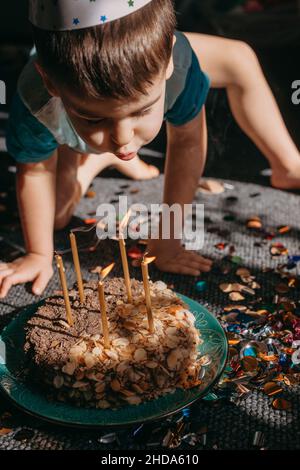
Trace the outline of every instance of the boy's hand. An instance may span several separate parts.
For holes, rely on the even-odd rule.
[[[43,255],[32,253],[30,253],[25,256],[18,258],[12,262],[8,263],[0,263],[0,298],[4,298],[12,286],[21,283],[25,283],[29,281],[33,281],[32,292],[36,295],[40,295],[44,290],[53,274],[52,260],[48,257]]]
[[[178,240],[175,241],[149,240],[148,246],[149,252],[149,256],[156,256],[155,264],[161,271],[173,273],[190,275],[195,276],[199,276],[203,272],[209,272],[212,267],[212,261],[199,255],[197,252],[185,249]]]

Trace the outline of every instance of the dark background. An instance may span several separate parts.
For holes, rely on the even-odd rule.
[[[177,0],[175,4],[178,15],[178,28],[184,31],[193,31],[240,39],[248,42],[255,50],[278,102],[288,128],[297,144],[300,148],[299,122],[300,107],[292,104],[291,97],[292,93],[291,86],[293,81],[300,78],[299,54],[300,50],[300,0]],[[229,178],[265,184],[269,184],[268,178],[261,176],[260,171],[268,166],[268,163],[246,136],[241,132],[234,121],[229,108],[224,90],[211,90],[207,102],[207,114],[209,133],[209,151],[205,174],[211,176]],[[11,98],[15,90],[18,76],[27,60],[28,53],[32,45],[30,26],[27,20],[27,0],[10,0],[1,11],[0,24],[0,79],[5,81],[7,88],[7,106],[0,106],[0,112],[8,111]],[[165,147],[165,136],[163,129],[160,135],[149,147],[164,153]],[[5,116],[0,114],[0,150],[3,151]],[[1,152],[0,171],[11,161],[5,152]],[[164,159],[156,158],[152,161],[163,169]],[[5,172],[1,171],[0,185]]]

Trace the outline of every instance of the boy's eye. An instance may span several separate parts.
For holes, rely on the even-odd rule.
[[[152,109],[153,108],[148,108],[146,109],[141,111],[137,113],[136,112],[136,116],[143,116],[149,114],[150,114],[150,113]]]
[[[101,119],[95,120],[84,119],[85,122],[90,125],[96,125],[103,124],[105,123],[105,119]]]
[[[100,124],[104,125],[106,121],[106,119],[104,118],[100,119],[94,120],[87,119],[84,119],[85,122],[90,125],[100,125]],[[146,109],[134,114],[136,115],[133,116],[140,117],[151,113],[152,109],[153,108],[148,108]]]

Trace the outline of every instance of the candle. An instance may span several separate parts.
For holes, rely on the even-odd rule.
[[[129,271],[127,255],[126,250],[126,246],[124,238],[123,232],[127,225],[131,214],[131,210],[130,208],[120,223],[119,228],[119,246],[121,255],[123,271],[124,275],[126,289],[127,293],[127,297],[128,303],[132,303],[132,298],[131,281]]]
[[[63,292],[64,300],[65,304],[67,321],[70,326],[72,326],[74,322],[73,319],[70,303],[68,292],[67,284],[65,274],[65,269],[63,263],[62,257],[59,255],[55,255],[57,266],[59,272],[61,284]]]
[[[108,318],[107,320],[106,306],[104,290],[104,286],[102,282],[100,281],[99,280],[98,287],[99,301],[100,305],[101,317],[102,330],[104,339],[104,345],[105,349],[109,349],[110,345],[109,335]]]
[[[120,234],[119,243],[120,250],[121,254],[122,263],[124,276],[126,289],[127,293],[127,297],[128,303],[132,303],[132,298],[131,281],[129,272],[128,261],[127,257],[125,241],[124,240],[122,234]]]
[[[71,232],[70,234],[70,238],[72,253],[74,265],[76,273],[78,287],[80,299],[80,303],[84,303],[85,299],[84,290],[81,272],[80,264],[77,245],[76,238],[75,234]]]
[[[115,263],[112,263],[101,271],[100,278],[98,285],[99,304],[100,304],[101,319],[102,329],[104,341],[104,347],[108,350],[110,346],[109,333],[109,328],[106,307],[106,303],[105,299],[104,286],[103,282],[106,277],[114,267]]]
[[[149,277],[148,266],[151,262],[155,260],[155,257],[149,258],[148,258],[144,256],[143,260],[141,264],[143,280],[143,282],[145,293],[146,307],[147,311],[148,323],[150,333],[154,333],[154,323],[152,309],[151,303],[150,288]]]

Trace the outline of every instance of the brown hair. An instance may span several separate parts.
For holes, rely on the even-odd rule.
[[[46,31],[33,27],[34,40],[37,50],[39,62],[54,84],[63,86],[67,84],[72,90],[96,98],[133,99],[138,94],[147,94],[147,87],[153,84],[153,79],[165,70],[171,57],[176,20],[172,0],[152,0],[149,4],[137,11],[123,18],[101,25],[85,29],[59,32]]]

